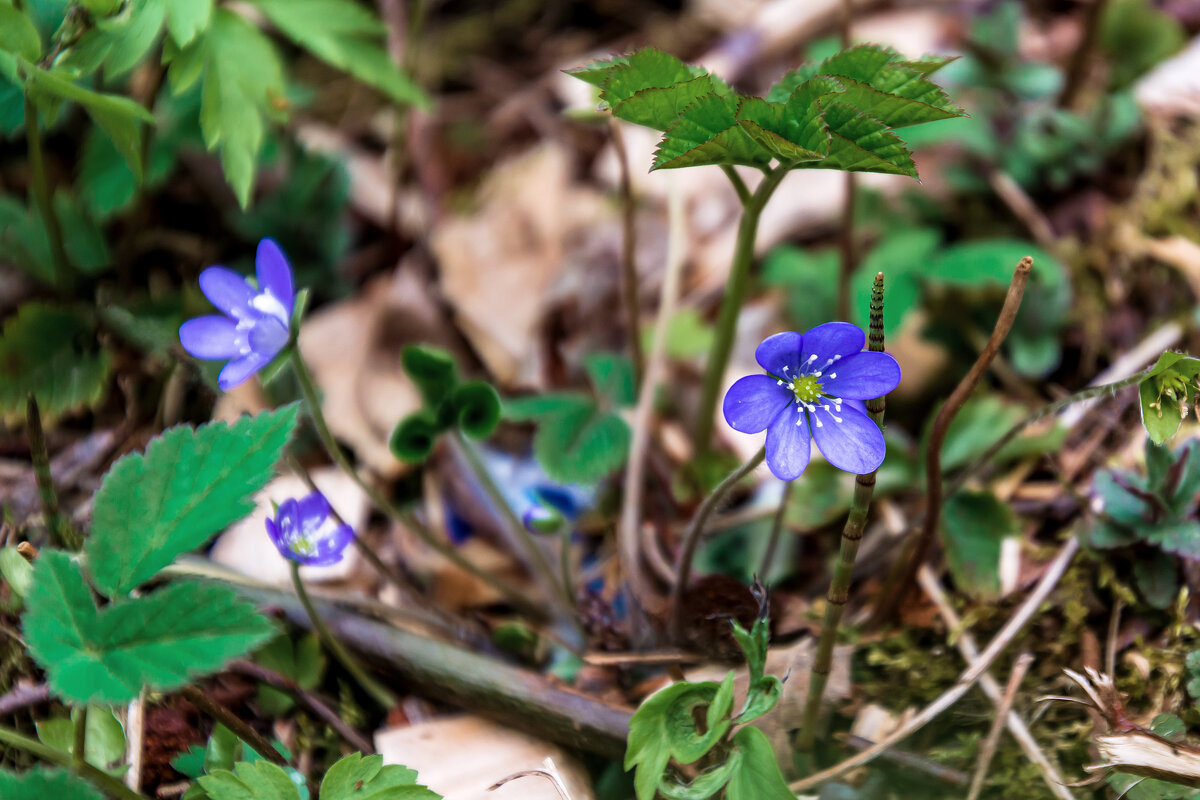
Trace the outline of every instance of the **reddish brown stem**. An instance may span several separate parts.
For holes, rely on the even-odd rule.
[[[888,620],[897,611],[913,584],[917,570],[925,558],[937,530],[943,498],[941,451],[946,434],[954,418],[972,393],[996,356],[1013,325],[1023,298],[1033,264],[1032,258],[1027,256],[1017,265],[1002,308],[993,330],[981,354],[941,408],[933,424],[926,451],[927,500],[926,513],[920,532],[915,540],[905,551],[890,575],[875,611],[876,622]]]

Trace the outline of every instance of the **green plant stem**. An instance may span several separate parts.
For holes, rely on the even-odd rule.
[[[73,751],[72,755],[76,765],[86,762],[86,749],[88,710],[87,705],[79,706],[73,723],[74,729]]]
[[[61,515],[56,491],[54,486],[49,455],[37,401],[33,393],[27,396],[27,429],[34,472],[47,530],[58,546],[68,550],[78,550],[82,544],[79,535],[65,518]]]
[[[721,168],[727,176],[731,183],[737,195],[740,202],[745,206],[750,202],[751,194],[746,184],[734,167],[727,165],[722,165]]]
[[[731,269],[716,324],[713,342],[709,354],[703,381],[702,393],[695,425],[694,445],[702,453],[708,450],[713,428],[715,410],[725,370],[731,353],[737,320],[743,305],[748,287],[759,220],[765,205],[787,172],[786,168],[780,166],[766,172],[763,180],[744,203],[743,214],[739,227]]]
[[[289,562],[292,580],[297,596],[304,608],[321,642],[354,677],[367,692],[388,711],[398,705],[398,700],[394,694],[368,674],[365,670],[331,633],[318,613],[309,596],[299,573],[299,564],[293,560]]]
[[[122,782],[85,761],[77,763],[72,755],[50,747],[38,741],[9,728],[0,727],[0,742],[12,747],[22,750],[46,762],[66,768],[92,784],[99,790],[118,800],[148,800],[143,795],[130,789]]]
[[[1063,410],[1069,406],[1108,394],[1112,394],[1122,389],[1138,384],[1153,372],[1153,367],[1149,367],[1125,378],[1112,383],[1089,387],[1045,405],[1015,423],[985,451],[959,473],[946,489],[946,496],[951,496],[957,492],[1006,446],[1010,443],[1028,426],[1039,420]]]
[[[25,131],[31,181],[30,190],[46,231],[55,271],[55,283],[61,289],[66,289],[71,281],[70,268],[63,242],[61,224],[53,205],[51,192],[45,166],[37,108],[27,96],[24,103],[25,118]]]
[[[759,579],[765,583],[772,567],[781,537],[783,532],[787,509],[794,481],[785,481],[779,504],[773,518],[772,525],[767,546],[763,554],[758,574]]]
[[[318,435],[331,459],[362,489],[376,506],[410,530],[424,543],[454,565],[475,576],[499,592],[515,607],[536,618],[545,617],[545,612],[529,601],[520,589],[506,580],[483,569],[467,559],[451,544],[438,538],[412,514],[400,508],[360,475],[335,439],[322,413],[316,386],[301,355],[297,344],[293,342],[290,360]]]
[[[229,729],[237,737],[248,745],[263,758],[280,766],[287,766],[288,762],[266,738],[229,709],[215,700],[200,688],[192,685],[187,685],[181,689],[181,694],[202,713]]]
[[[489,501],[508,529],[510,537],[525,550],[528,563],[540,580],[550,597],[563,605],[564,618],[571,619],[573,615],[574,598],[570,596],[568,588],[562,585],[544,551],[534,539],[530,532],[515,515],[503,494],[483,462],[475,445],[460,431],[454,429],[453,440],[487,496]]]
[[[701,504],[684,535],[683,543],[675,565],[676,580],[671,595],[670,624],[669,635],[673,642],[680,643],[683,631],[683,596],[689,582],[696,549],[711,516],[727,494],[735,485],[762,463],[765,457],[765,446],[727,476]]]

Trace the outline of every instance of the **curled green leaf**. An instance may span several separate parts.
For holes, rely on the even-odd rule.
[[[421,463],[431,454],[437,438],[442,429],[434,415],[425,409],[408,415],[397,424],[389,438],[389,449],[398,460],[408,463]]]
[[[401,355],[401,364],[404,370],[414,382],[428,407],[437,407],[457,385],[456,367],[452,356],[443,349],[422,345],[411,345],[404,348]]]
[[[451,395],[449,402],[454,412],[455,421],[461,430],[472,438],[481,439],[488,437],[498,425],[501,415],[501,403],[498,393],[491,385],[483,381],[473,381],[457,387]]]

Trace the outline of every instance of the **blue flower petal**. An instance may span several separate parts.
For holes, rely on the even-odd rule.
[[[248,333],[248,340],[251,350],[264,358],[268,361],[276,356],[288,342],[289,334],[288,330],[279,320],[272,316],[263,316],[254,322]]]
[[[771,473],[781,480],[794,480],[804,472],[810,461],[810,434],[806,413],[797,413],[795,405],[789,405],[777,414],[769,427],[766,442],[766,460]]]
[[[244,277],[226,268],[217,266],[206,269],[199,275],[199,283],[202,291],[212,304],[222,312],[236,319],[242,319],[253,312],[252,303],[255,293]]]
[[[779,378],[789,379],[794,377],[800,364],[801,344],[801,335],[796,332],[788,331],[775,334],[762,341],[755,352],[756,359],[763,369]]]
[[[834,397],[862,400],[880,397],[894,390],[901,380],[901,371],[896,359],[888,353],[864,351],[841,359],[832,366],[822,379],[823,391]]]
[[[324,495],[319,492],[313,492],[296,502],[296,512],[300,525],[300,529],[306,532],[317,530],[330,514],[331,507]]]
[[[864,331],[857,326],[847,322],[830,322],[818,326],[804,333],[801,349],[801,364],[807,364],[812,357],[812,367],[821,371],[825,364],[836,355],[843,359],[862,350],[866,339]]]
[[[837,469],[856,474],[873,473],[882,463],[887,450],[883,435],[876,423],[856,408],[848,404],[843,404],[840,415],[820,409],[811,415],[813,419],[812,435],[825,458]]]
[[[194,357],[209,360],[229,359],[239,355],[239,337],[235,322],[226,316],[208,315],[189,320],[183,323],[179,330],[180,341],[184,349]]]
[[[354,539],[353,530],[347,525],[342,524],[337,526],[316,540],[314,552],[305,557],[302,563],[312,566],[327,566],[341,561],[347,548]]]
[[[228,391],[244,382],[270,361],[270,357],[252,351],[247,355],[241,358],[229,361],[222,369],[218,377],[218,386],[223,391]]]
[[[790,404],[794,397],[793,393],[785,387],[779,385],[776,379],[766,375],[753,375],[739,379],[726,393],[723,403],[723,413],[728,424],[735,430],[742,433],[757,433],[767,428],[783,407]]]
[[[264,238],[258,245],[256,257],[256,277],[260,291],[267,291],[277,299],[290,314],[294,304],[295,294],[292,272],[286,258],[278,244],[270,238]]]

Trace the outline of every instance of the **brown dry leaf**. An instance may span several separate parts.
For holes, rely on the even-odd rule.
[[[551,290],[564,274],[572,241],[605,214],[599,194],[572,181],[571,155],[564,145],[550,141],[499,165],[486,180],[478,195],[479,208],[470,215],[447,218],[431,236],[431,246],[438,260],[442,289],[455,311],[457,325],[472,343],[492,375],[502,384],[538,385],[538,330]]]
[[[335,436],[354,450],[359,460],[381,475],[394,476],[405,470],[385,444],[393,427],[402,417],[420,407],[420,396],[401,369],[399,356],[402,345],[411,341],[427,341],[441,329],[424,286],[412,271],[401,267],[391,276],[373,281],[354,297],[314,312],[305,322],[298,342],[322,394],[322,409]]]
[[[572,800],[593,800],[594,794],[586,772],[576,759],[557,746],[476,716],[466,715],[446,718],[405,727],[382,730],[375,734],[376,746],[388,764],[401,764],[417,771],[419,782],[444,796],[445,800],[562,800],[550,781],[534,777],[512,781],[492,792],[487,790],[495,783],[520,771],[544,769],[544,759],[551,758]]]

